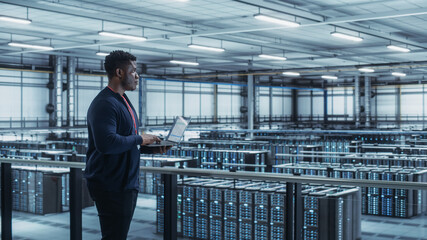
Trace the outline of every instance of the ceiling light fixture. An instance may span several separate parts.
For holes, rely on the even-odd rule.
[[[297,22],[293,21],[286,20],[273,17],[262,14],[255,14],[254,17],[255,19],[272,23],[274,23],[290,27],[299,27],[301,24]]]
[[[98,51],[97,53],[96,51],[96,55],[101,56],[108,56],[109,54],[110,53],[102,52]]]
[[[363,38],[361,37],[350,35],[339,32],[333,31],[335,32],[331,32],[331,35],[335,37],[344,39],[353,41],[358,42],[364,41],[363,40]]]
[[[53,50],[54,48],[50,46],[45,46],[35,45],[19,43],[13,42],[9,42],[8,45],[14,47],[25,48],[29,48],[43,50]]]
[[[261,55],[257,55],[261,58],[271,59],[275,60],[286,61],[287,59],[286,57],[274,56],[273,55],[259,54]]]
[[[401,47],[394,45],[390,45],[392,44],[388,45],[387,44],[387,48],[391,50],[402,52],[407,52],[405,53],[412,51],[409,48]]]
[[[328,75],[322,75],[321,78],[324,79],[337,80],[338,78],[339,77]]]
[[[394,76],[400,77],[404,77],[407,75],[405,73],[399,72],[392,72],[393,77]]]
[[[359,71],[364,72],[370,73],[375,72],[375,70],[371,68],[358,68]]]
[[[300,76],[300,73],[296,72],[284,72],[281,74],[285,75],[290,76]]]
[[[183,65],[187,65],[198,66],[199,64],[200,63],[194,62],[179,61],[177,60],[170,60],[170,63]]]
[[[4,21],[16,23],[21,24],[31,24],[32,22],[32,20],[28,19],[20,18],[5,16],[0,16],[0,21]]]
[[[147,38],[139,36],[128,35],[124,34],[115,33],[103,31],[100,31],[98,34],[101,36],[105,36],[109,37],[125,39],[137,41],[146,41],[147,39]]]
[[[201,45],[193,44],[189,44],[188,47],[191,48],[203,50],[210,51],[219,52],[223,52],[226,50],[223,48],[210,47]]]

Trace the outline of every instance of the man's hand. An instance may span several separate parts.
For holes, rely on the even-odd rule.
[[[142,140],[143,138],[143,143],[141,144],[142,146],[150,144],[157,142],[157,143],[162,141],[161,140],[161,139],[154,135],[148,134],[141,134]]]

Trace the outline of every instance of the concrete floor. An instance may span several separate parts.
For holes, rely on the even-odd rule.
[[[43,216],[19,212],[13,212],[13,222],[12,224],[13,240],[69,240],[69,213],[49,214]],[[155,209],[156,203],[155,196],[151,195],[140,194],[134,216],[128,236],[128,240],[154,240],[163,239],[162,235],[156,233],[156,214]],[[95,207],[84,208],[82,218],[83,231],[82,235],[84,240],[97,240],[101,239],[99,223],[97,213]]]
[[[69,213],[49,214],[42,216],[19,212],[13,212],[13,240],[66,240],[70,239],[69,234]],[[368,216],[362,216],[362,240],[378,240],[401,239],[409,240],[422,239],[427,240],[427,216],[420,216],[409,219],[404,219]],[[140,194],[138,200],[133,221],[131,225],[128,237],[129,240],[159,240],[164,238],[161,234],[156,234],[156,213],[155,209],[156,203],[155,196],[152,195]],[[83,210],[83,240],[98,240],[101,238],[99,224],[97,214],[95,207],[90,207]]]

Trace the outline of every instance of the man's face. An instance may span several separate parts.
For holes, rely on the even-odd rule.
[[[130,64],[124,69],[124,78],[123,78],[121,83],[123,88],[127,91],[131,91],[135,90],[138,84],[139,78],[139,76],[136,71],[137,69],[136,61],[130,61]]]

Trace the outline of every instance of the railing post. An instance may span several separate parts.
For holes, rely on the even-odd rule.
[[[164,207],[165,211],[164,218],[164,233],[163,240],[176,240],[177,238],[177,180],[177,176],[170,174],[163,174],[162,177],[164,181]]]
[[[294,229],[293,225],[294,217],[294,207],[293,209],[294,204],[293,197],[294,188],[294,184],[290,182],[286,182],[286,194],[285,213],[286,217],[285,224],[285,239],[294,239]]]
[[[294,192],[295,198],[295,240],[302,240],[303,218],[303,201],[301,193],[301,183],[295,183],[295,194]]]
[[[70,188],[70,240],[82,240],[82,174],[82,169],[76,168],[70,168],[70,176],[69,180]]]
[[[12,183],[12,176],[11,163],[1,163],[1,240],[12,240]]]

